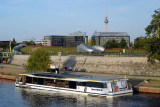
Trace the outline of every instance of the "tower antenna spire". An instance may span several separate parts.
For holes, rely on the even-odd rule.
[[[106,24],[106,33],[107,31],[107,25],[109,21],[108,22],[107,11],[107,7],[106,10],[106,15],[104,23]]]

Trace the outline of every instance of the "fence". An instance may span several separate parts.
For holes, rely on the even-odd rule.
[[[106,52],[102,53],[61,53],[62,56],[113,56],[126,57],[146,57],[147,55],[147,53],[128,53],[114,52]],[[55,53],[56,54],[50,54],[53,55],[59,55]]]
[[[146,57],[147,56],[147,52],[143,53],[133,53],[125,52],[127,53],[117,52],[110,52],[96,53],[86,53],[88,52],[82,53],[65,53],[61,52],[61,56],[112,56],[127,57]],[[58,55],[58,53],[51,53],[51,55],[59,56]],[[20,53],[22,55],[29,55],[31,54],[24,53]],[[15,53],[15,55],[18,55],[19,53]]]

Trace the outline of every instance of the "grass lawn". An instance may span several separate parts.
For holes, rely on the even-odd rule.
[[[139,86],[148,87],[160,88],[160,80],[147,80],[148,83],[141,82],[137,85]]]
[[[146,83],[145,84],[144,79],[135,79],[131,78],[131,80],[130,78],[128,82],[134,85],[135,86],[149,87],[160,88],[160,80],[147,80],[148,83]]]
[[[23,47],[25,48],[21,48],[19,51],[23,53],[26,53],[32,50],[34,47]]]
[[[121,52],[119,51],[123,52],[123,50],[115,49],[106,49],[105,52]],[[144,50],[140,50],[136,49],[138,50],[134,49],[134,52],[135,53],[146,53],[146,51]],[[131,49],[127,50],[126,48],[125,52],[128,53],[129,53],[133,52],[133,50],[129,50]]]
[[[50,52],[50,53],[58,53],[58,52],[63,52],[63,53],[76,53],[76,48],[53,48],[51,47],[52,48],[40,47],[40,48],[45,48],[45,50],[47,50],[48,52]],[[30,51],[32,52],[32,50],[36,49],[37,47],[24,47],[24,48],[22,48],[20,50],[22,53],[26,53]],[[38,47],[39,48],[39,47]]]
[[[40,48],[44,48],[51,53],[56,53],[60,52],[67,53],[76,53],[76,48],[64,48],[50,47],[40,47]],[[19,50],[23,53],[26,53],[35,49],[35,48],[39,48],[38,47],[25,47]],[[108,53],[116,53],[120,52],[120,49],[106,49],[105,52]],[[134,49],[134,52],[138,53],[146,53],[146,51],[144,50],[136,50]],[[133,52],[133,50],[128,49],[128,51],[126,48],[125,52],[128,53],[129,53]],[[121,51],[122,53],[122,48]]]

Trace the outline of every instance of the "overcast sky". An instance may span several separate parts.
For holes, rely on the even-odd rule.
[[[160,8],[160,0],[0,0],[0,40],[9,40],[13,38],[18,42],[20,42],[23,40],[29,40],[33,39],[39,40],[43,39],[43,36],[48,35],[67,35],[70,33],[77,31],[87,32],[87,34],[90,38],[95,31],[101,32],[105,32],[105,26],[104,21],[106,14],[106,7],[107,9],[107,15],[109,20],[108,27],[108,32],[127,32],[130,36],[132,41],[139,36],[145,36],[145,32],[144,28],[149,24],[152,18],[151,15],[153,15],[156,9]]]

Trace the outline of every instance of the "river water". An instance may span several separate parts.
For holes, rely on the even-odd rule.
[[[19,88],[15,87],[14,81],[0,79],[0,107],[160,107],[160,94],[143,94],[145,93],[138,94],[134,94],[130,96],[125,96],[113,98],[97,97],[93,97],[85,95],[76,94],[70,93],[64,93],[49,91],[42,90],[32,89]]]

